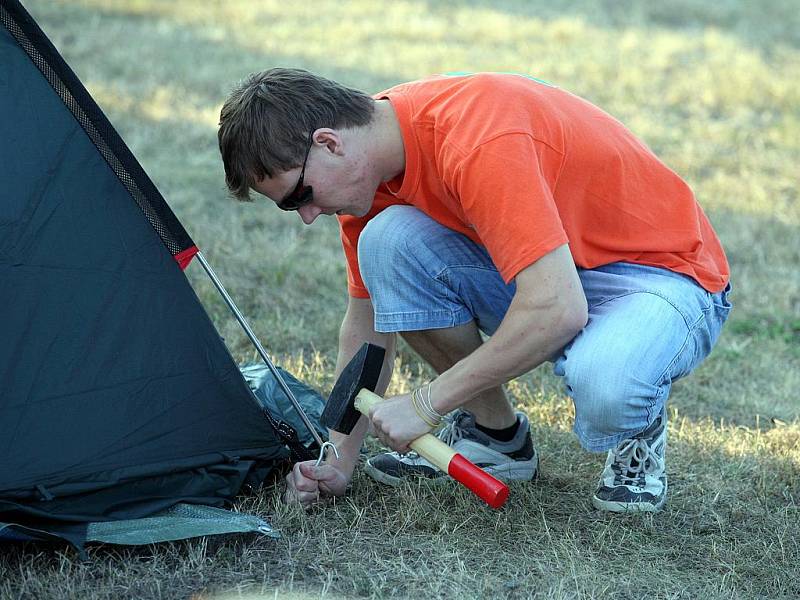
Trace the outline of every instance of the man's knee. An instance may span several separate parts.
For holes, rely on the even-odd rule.
[[[387,269],[397,267],[400,261],[405,261],[408,257],[409,240],[414,232],[411,223],[413,208],[405,206],[391,206],[379,213],[369,221],[359,236],[358,247],[358,257],[361,274],[366,279],[374,275],[385,273]]]
[[[594,438],[608,437],[643,429],[647,426],[650,412],[666,388],[651,381],[651,377],[637,369],[636,360],[625,360],[624,356],[609,356],[600,353],[586,360],[573,360],[563,372],[568,393],[574,402],[578,428]]]
[[[609,386],[607,381],[606,385],[600,386],[585,385],[573,386],[571,394],[575,406],[576,420],[584,430],[591,430],[595,436],[612,436],[627,431],[622,418],[625,411],[626,398],[623,392],[625,386],[621,384]]]

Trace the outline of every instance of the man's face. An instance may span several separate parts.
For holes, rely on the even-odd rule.
[[[370,209],[377,184],[371,185],[367,180],[364,160],[358,160],[358,152],[346,153],[342,152],[338,140],[331,140],[316,134],[306,158],[304,171],[302,166],[264,178],[253,185],[253,189],[278,205],[282,203],[292,206],[297,204],[300,190],[305,187],[311,187],[311,199],[295,209],[305,224],[310,224],[320,215],[343,215],[364,216]],[[304,179],[300,183],[301,172]]]

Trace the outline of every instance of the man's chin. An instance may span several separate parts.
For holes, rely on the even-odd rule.
[[[343,209],[334,213],[338,216],[351,216],[356,218],[360,218],[365,216],[369,213],[369,209],[356,209],[351,207],[349,208]]]
[[[361,208],[351,208],[348,213],[353,216],[359,218],[363,217],[367,215],[371,209],[371,202],[368,206]]]

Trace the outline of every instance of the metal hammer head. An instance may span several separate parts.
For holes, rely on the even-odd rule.
[[[338,432],[349,435],[361,415],[354,407],[354,402],[359,390],[366,389],[373,392],[378,382],[385,354],[385,349],[376,345],[365,343],[347,365],[340,374],[332,390],[320,419],[321,425]]]

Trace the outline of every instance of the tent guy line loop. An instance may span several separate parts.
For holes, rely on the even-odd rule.
[[[284,393],[296,410],[317,444],[320,448],[320,459],[323,455],[326,445],[332,446],[338,458],[338,452],[332,443],[323,441],[307,415],[279,372],[272,362],[251,328],[231,297],[218,278],[201,251],[197,251],[196,257],[217,289],[267,366],[275,378]]]

